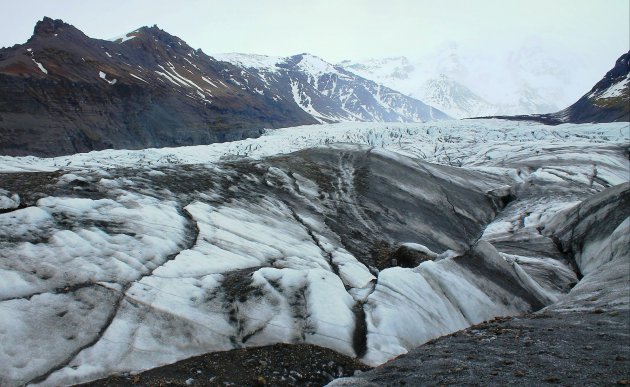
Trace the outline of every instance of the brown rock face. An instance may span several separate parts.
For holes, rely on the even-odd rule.
[[[203,144],[234,140],[259,135],[262,128],[270,128],[315,123],[314,119],[291,101],[274,96],[274,90],[247,72],[226,63],[217,61],[156,27],[143,27],[114,42],[89,38],[76,28],[59,20],[45,18],[35,26],[34,35],[24,44],[0,50],[0,154],[51,156],[111,148],[126,149]],[[266,87],[267,92],[263,95],[255,91]]]

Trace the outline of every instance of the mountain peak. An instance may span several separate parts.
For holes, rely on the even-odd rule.
[[[155,25],[149,26],[144,26],[137,29],[131,32],[126,35],[127,39],[123,38],[121,42],[128,40],[133,36],[137,36],[140,40],[145,39],[154,40],[171,47],[182,47],[187,50],[192,49],[186,42],[177,36],[171,34]]]
[[[158,35],[165,34],[171,36],[171,35],[157,26],[157,24],[155,24],[151,26],[143,26],[135,31],[148,33],[154,35]]]
[[[289,57],[289,59],[291,59],[295,61],[295,62],[306,61],[315,61],[328,63],[324,61],[324,60],[317,56],[309,53],[301,53]]]
[[[52,35],[62,30],[69,28],[76,30],[76,28],[60,19],[53,19],[45,16],[44,18],[36,23],[33,34],[35,36],[43,36]]]
[[[335,73],[337,72],[333,65],[319,57],[312,54],[306,53],[295,55],[289,58],[288,62],[292,63],[296,65],[303,70],[307,72],[312,74]]]
[[[602,80],[595,84],[591,90],[591,94],[592,93],[600,92],[610,87],[614,84],[620,81],[624,81],[630,74],[630,51],[626,52],[620,57],[619,57],[615,63],[615,66],[611,70],[606,73]]]

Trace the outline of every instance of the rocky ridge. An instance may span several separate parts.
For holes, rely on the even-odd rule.
[[[274,127],[317,122],[297,107],[265,97],[242,85],[251,82],[252,88],[259,87],[256,79],[248,79],[232,66],[214,60],[199,50],[193,49],[180,39],[161,30],[155,26],[141,28],[116,41],[108,41],[89,38],[76,28],[59,20],[45,19],[37,23],[32,37],[24,44],[0,50],[0,152],[4,154],[50,156],[110,148],[132,149],[163,146],[173,146],[228,141],[259,135],[262,127]]]
[[[313,66],[320,66],[322,61],[306,54],[288,58],[279,66],[284,69],[269,75],[257,69],[214,59],[155,26],[140,28],[112,41],[90,38],[74,27],[60,20],[45,18],[35,26],[33,36],[25,43],[0,50],[0,154],[16,156],[32,155],[49,157],[105,149],[135,149],[206,144],[259,136],[264,129],[328,122],[353,121],[399,121],[414,122],[449,118],[443,113],[420,102],[355,75],[334,70],[329,73],[312,73]]]

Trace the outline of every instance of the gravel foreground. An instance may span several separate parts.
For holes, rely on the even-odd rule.
[[[270,346],[240,349],[207,354],[191,358],[169,365],[152,369],[136,375],[114,376],[83,384],[78,386],[102,387],[125,386],[131,385],[145,386],[323,386],[335,378],[352,375],[371,368],[350,357],[345,356],[328,349],[311,345],[297,344],[278,344]]]
[[[84,384],[79,386],[118,386],[127,385],[150,386],[322,386],[337,377],[332,386],[379,386],[518,385],[522,386],[545,385],[575,386],[630,385],[630,311],[596,309],[584,312],[554,312],[544,311],[521,317],[495,319],[429,342],[369,372],[361,372],[371,369],[356,360],[317,346],[283,344],[213,353],[192,358],[135,375],[115,376]]]
[[[521,317],[499,318],[429,342],[371,371],[355,377],[335,380],[333,386],[396,386],[400,385],[419,386],[475,385],[483,386],[498,385],[538,386],[543,385],[581,386],[630,385],[630,311],[596,309],[584,312],[554,312],[544,311]]]

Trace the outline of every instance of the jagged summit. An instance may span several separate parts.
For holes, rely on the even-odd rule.
[[[151,37],[159,41],[169,45],[175,44],[182,45],[189,47],[182,39],[176,36],[171,34],[155,25],[151,26],[144,26],[135,31],[140,35],[147,37]]]
[[[618,58],[613,68],[605,74],[605,76],[598,82],[594,85],[589,94],[590,95],[594,93],[599,94],[616,84],[621,83],[628,84],[624,81],[630,76],[630,51]],[[623,88],[620,88],[619,94],[622,95]]]
[[[496,108],[466,87],[442,73],[435,78],[427,80],[420,89],[423,100],[432,105],[438,107],[445,112],[455,118],[462,118],[477,115],[485,115],[492,114]]]
[[[620,56],[617,60],[614,67],[609,71],[605,75],[600,81],[596,83],[592,89],[575,103],[567,108],[552,115],[564,122],[574,122],[578,123],[589,122],[601,122],[630,121],[630,51]]]
[[[307,53],[302,53],[285,58],[284,63],[285,66],[296,66],[303,71],[313,74],[317,74],[319,75],[327,73],[331,74],[334,73],[338,73],[334,66],[321,58],[315,55]]]
[[[84,33],[74,26],[59,19],[53,19],[49,17],[44,17],[43,19],[37,22],[34,28],[32,37],[28,41],[27,43],[31,43],[38,38],[53,38],[57,37],[62,38],[66,38],[69,36],[77,37],[83,39],[89,38]]]
[[[51,35],[58,32],[59,30],[67,28],[75,28],[71,25],[66,23],[60,19],[54,19],[45,16],[42,20],[38,21],[35,25],[33,35]]]
[[[155,49],[159,46],[163,46],[163,48],[177,48],[184,55],[191,51],[198,53],[202,50],[197,50],[188,45],[184,40],[177,36],[171,34],[155,25],[151,26],[143,26],[136,29],[125,34],[108,39],[109,41],[120,44],[126,44],[134,46],[142,46],[145,48],[151,48]]]

